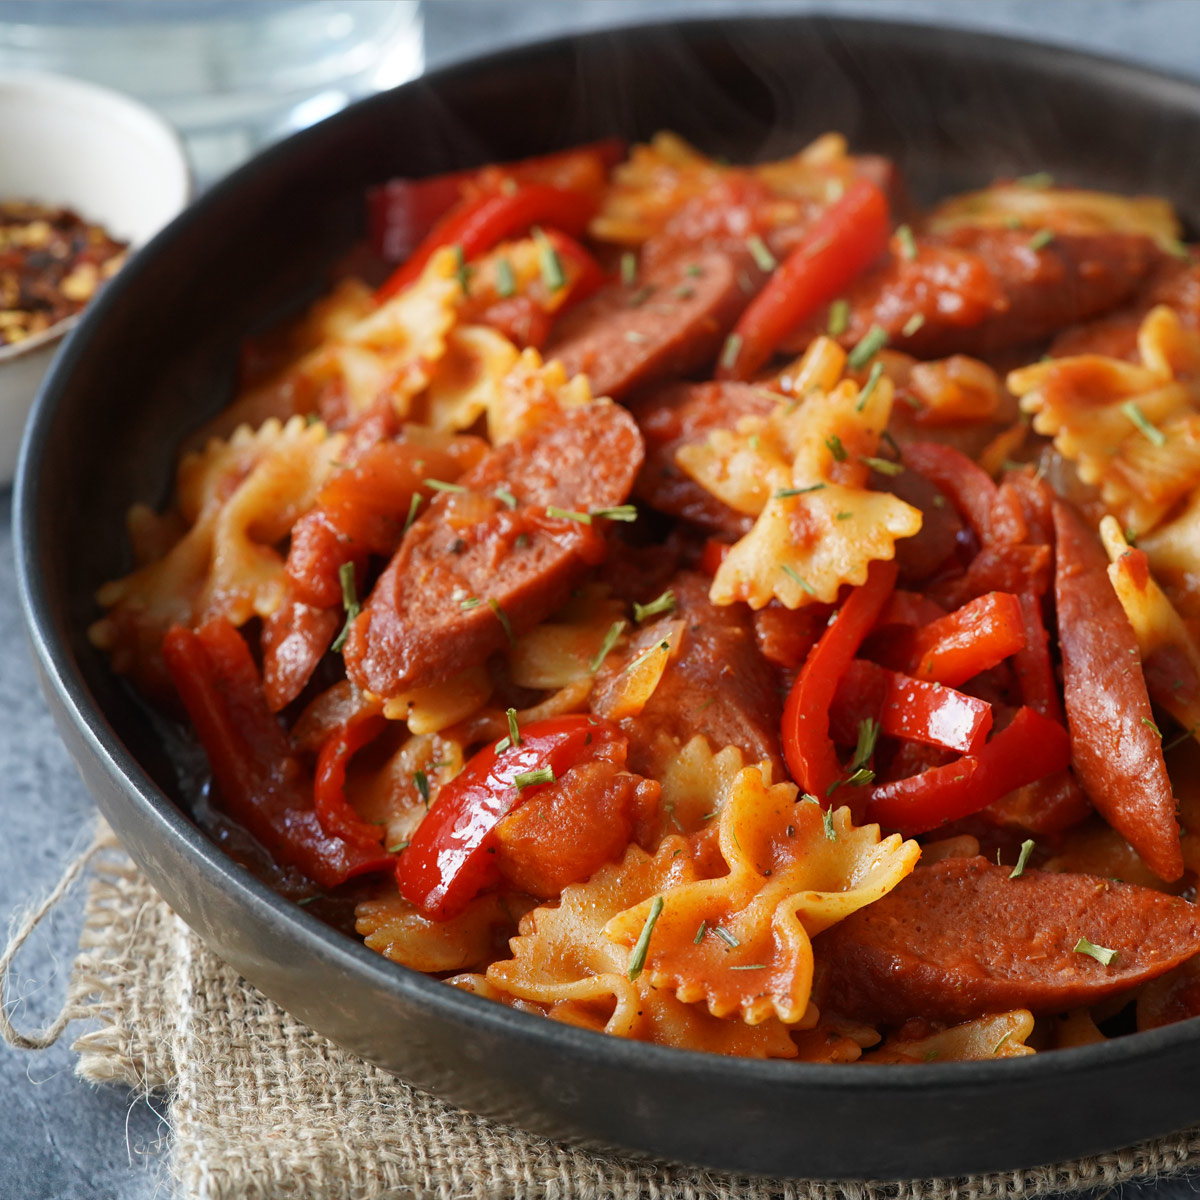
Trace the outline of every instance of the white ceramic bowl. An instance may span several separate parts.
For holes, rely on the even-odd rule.
[[[192,188],[187,160],[178,136],[158,115],[137,101],[106,88],[51,74],[0,72],[0,199],[25,199],[51,206],[65,205],[135,248],[145,243],[186,205]],[[12,480],[23,426],[39,384],[64,334],[78,318],[73,316],[22,342],[0,348],[0,488]]]

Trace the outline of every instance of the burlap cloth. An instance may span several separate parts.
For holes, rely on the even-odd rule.
[[[87,856],[93,873],[66,1007],[48,1030],[21,1034],[0,1016],[0,1034],[30,1050],[49,1044],[70,1021],[87,1021],[90,1028],[75,1040],[78,1074],[88,1081],[168,1094],[171,1126],[169,1165],[178,1197],[218,1200],[376,1200],[386,1197],[453,1200],[463,1196],[529,1200],[842,1200],[990,1200],[1098,1188],[1200,1167],[1200,1128],[1119,1152],[1028,1171],[965,1178],[845,1183],[734,1177],[680,1166],[634,1162],[590,1153],[464,1114],[360,1061],[288,1016],[212,955],[162,901],[102,827]],[[81,857],[42,906],[19,919],[0,967],[0,989],[21,942],[84,869]]]

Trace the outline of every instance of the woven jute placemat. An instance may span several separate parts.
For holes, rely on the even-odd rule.
[[[290,1017],[211,954],[155,893],[104,826],[44,904],[19,918],[0,966],[1,989],[20,944],[87,866],[92,870],[82,933],[65,1009],[47,1030],[22,1034],[0,1016],[0,1035],[27,1050],[49,1045],[72,1020],[90,1025],[74,1042],[83,1079],[168,1095],[171,1128],[169,1162],[177,1196],[191,1200],[457,1200],[468,1197],[527,1200],[1002,1200],[1097,1188],[1200,1168],[1200,1128],[1114,1153],[1027,1171],[951,1179],[846,1183],[735,1177],[681,1166],[629,1161],[572,1148],[464,1113],[364,1063]]]

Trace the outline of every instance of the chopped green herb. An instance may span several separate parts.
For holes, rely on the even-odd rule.
[[[1097,945],[1084,936],[1081,936],[1073,948],[1074,952],[1085,954],[1094,958],[1103,965],[1108,966],[1118,957],[1118,951]]]
[[[702,920],[697,930],[697,932],[694,938],[694,944],[699,945],[703,939],[707,929],[707,920]]]
[[[517,718],[517,710],[511,707],[506,710],[506,714],[509,731],[509,742],[511,746],[520,746],[522,743]]]
[[[644,606],[634,601],[633,608],[634,619],[636,623],[641,624],[649,617],[661,615],[672,612],[676,606],[676,599],[673,590],[668,590]]]
[[[871,770],[864,767],[853,771],[844,782],[849,786],[864,786],[873,782],[876,774]]]
[[[918,249],[914,235],[909,225],[905,224],[897,228],[895,235],[900,245],[901,256],[910,261],[915,260],[918,255]]]
[[[867,381],[860,392],[856,407],[856,412],[862,412],[875,389],[884,372],[883,364],[877,361],[873,365]]]
[[[735,948],[740,945],[740,941],[734,934],[720,926],[713,926],[713,932],[719,937],[731,948]]]
[[[555,775],[552,767],[547,766],[519,774],[512,781],[519,791],[527,787],[555,782]]]
[[[517,509],[518,502],[515,496],[509,489],[499,488],[494,493],[495,497],[511,509]]]
[[[663,910],[664,902],[662,895],[654,896],[650,910],[638,940],[633,949],[629,961],[628,976],[631,981],[636,980],[643,971],[653,930]]]
[[[460,601],[460,608],[465,611],[480,607],[483,603],[482,599],[476,596],[469,596]]]
[[[785,499],[807,494],[821,490],[826,487],[826,483],[822,482],[810,486],[799,488],[783,488],[775,490],[772,494],[773,499]]]
[[[702,267],[697,264],[691,264],[686,267],[685,273],[690,277],[698,278],[703,276],[704,272]]]
[[[497,260],[495,270],[496,286],[497,294],[502,298],[508,298],[515,294],[516,290],[515,276],[510,261],[503,257]]]
[[[1128,545],[1132,547],[1135,547],[1137,543],[1138,533],[1134,528],[1130,527],[1124,530],[1123,535]]]
[[[743,338],[738,334],[734,333],[729,335],[725,343],[721,354],[720,365],[726,370],[732,370],[740,354]]]
[[[616,644],[627,625],[626,620],[618,620],[611,625],[605,636],[599,651],[589,665],[589,669],[592,674],[596,673]]]
[[[306,906],[318,900],[325,898],[323,894],[319,893],[301,898],[295,902],[300,906]]]
[[[331,647],[334,652],[341,653],[348,637],[351,625],[362,610],[356,594],[355,569],[353,562],[346,562],[340,567],[338,572],[346,618],[344,625]]]
[[[631,672],[640,666],[651,658],[654,653],[661,651],[669,651],[670,647],[670,641],[665,639],[656,644],[640,655],[625,667],[621,673],[624,674]]]
[[[567,282],[560,257],[552,242],[540,228],[535,227],[531,232],[538,248],[539,264],[543,283],[549,291],[554,292],[563,288]]]
[[[387,852],[393,854],[397,854],[401,852],[409,846],[410,842],[409,840],[405,840],[388,847],[387,848]]]
[[[806,792],[800,795],[798,802],[802,802],[815,804],[819,806],[821,801],[814,795]]]
[[[746,239],[747,247],[759,268],[763,271],[768,273],[775,270],[779,263],[759,234],[755,234]]]
[[[837,840],[837,834],[833,824],[833,814],[832,809],[825,809],[822,814],[824,830],[827,840],[833,841]]]
[[[743,971],[752,970],[761,970],[766,969],[766,964],[744,964],[742,965],[732,965],[728,968],[731,970]]]
[[[860,462],[878,472],[888,476],[897,476],[905,470],[903,464],[895,461],[873,456],[860,456]]]
[[[456,274],[464,295],[470,295],[470,278],[471,268],[466,262],[462,245],[455,245],[453,249],[456,263]]]
[[[1186,262],[1191,260],[1191,250],[1187,245],[1177,238],[1169,237],[1160,240],[1160,244],[1167,253],[1180,260]]]
[[[695,292],[694,288],[686,284],[682,284],[673,289],[672,294],[677,298],[685,300],[691,299],[695,296]]]
[[[1027,839],[1022,843],[1017,861],[1010,874],[1009,878],[1014,879],[1019,877],[1023,874],[1030,855],[1035,846],[1034,839]]]
[[[850,764],[852,771],[865,766],[870,760],[874,751],[880,730],[880,723],[872,718],[864,718],[859,724],[856,748]]]
[[[996,1056],[1012,1036],[1012,1030],[1009,1030],[999,1039],[993,1048],[992,1054]]]
[[[828,335],[835,338],[842,335],[848,328],[850,307],[848,299],[840,298],[835,300],[830,304],[827,327]]]
[[[620,269],[622,282],[627,286],[632,286],[637,279],[638,269],[637,255],[631,251],[625,251],[621,257]]]
[[[836,462],[844,462],[847,458],[847,453],[838,435],[834,434],[826,438],[824,443]]]
[[[556,518],[570,520],[590,525],[592,521],[591,516],[587,513],[563,509],[556,506],[547,506],[546,511],[548,516]]]
[[[862,370],[876,354],[886,346],[888,338],[885,330],[880,325],[873,325],[864,336],[848,354],[846,362],[848,367],[852,370]]]
[[[906,322],[902,328],[901,333],[906,338],[911,338],[923,327],[926,321],[924,314],[920,313],[914,313]]]
[[[811,596],[815,596],[816,592],[812,585],[802,577],[788,564],[783,564],[780,569],[807,594]]]
[[[1141,719],[1141,723],[1147,726],[1161,742],[1163,736],[1161,730],[1154,721],[1149,718],[1143,717]]]
[[[1044,228],[1039,230],[1031,236],[1028,242],[1028,246],[1031,250],[1038,251],[1042,250],[1053,242],[1055,237],[1054,231],[1049,229]]]
[[[1054,185],[1054,176],[1044,170],[1018,178],[1016,182],[1020,186],[1035,189],[1045,189]]]
[[[489,607],[501,626],[510,645],[516,646],[516,637],[507,614],[499,603],[493,598],[489,598],[487,602]]]
[[[631,504],[591,509],[589,515],[615,521],[632,522],[637,520],[638,514],[636,506]]]
[[[414,782],[425,806],[428,810],[430,799],[431,794],[427,776],[423,769],[418,769],[413,776]]]
[[[528,547],[530,543],[529,535],[522,531],[517,537],[514,542],[514,546],[521,549]]]
[[[835,519],[840,521],[850,519],[854,516],[853,512],[845,511],[841,511],[835,514]]]
[[[1023,228],[1023,221],[1021,217],[1014,214],[1006,217],[1004,221],[1005,228],[1011,230],[1018,230]]]
[[[317,412],[310,412],[305,415],[305,421],[306,427],[310,427],[321,422],[321,418]]]
[[[1160,447],[1166,444],[1166,435],[1149,420],[1138,404],[1134,401],[1130,400],[1120,406],[1122,412],[1138,429],[1142,434],[1156,446]]]
[[[437,491],[452,493],[466,493],[468,490],[465,486],[436,479],[428,478],[423,480],[423,485]]]

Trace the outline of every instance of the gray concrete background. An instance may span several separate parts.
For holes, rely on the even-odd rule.
[[[426,60],[431,67],[488,50],[565,31],[734,10],[819,10],[970,26],[1089,48],[1200,77],[1200,5],[1194,0],[862,0],[828,0],[824,3],[747,0],[558,0],[430,0],[426,4]],[[32,1056],[0,1047],[0,1200],[143,1200],[170,1195],[161,1155],[166,1127],[161,1112],[113,1087],[93,1088],[74,1079],[73,1057],[65,1043]],[[7,914],[51,886],[90,822],[92,805],[55,733],[37,689],[17,605],[10,520],[11,496],[0,488],[0,804],[5,826],[0,841],[0,914]],[[28,947],[20,962],[16,1014],[23,1023],[44,1019],[59,1003],[77,932],[78,906],[69,908]],[[1197,1190],[1189,1179],[1121,1189],[1117,1196],[1180,1200]]]

